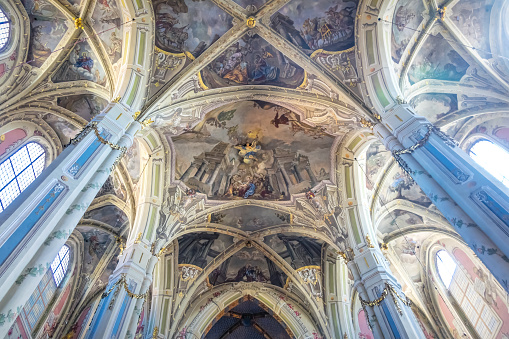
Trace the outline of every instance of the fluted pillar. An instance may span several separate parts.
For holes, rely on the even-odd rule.
[[[134,121],[129,111],[121,104],[111,103],[102,114],[98,115],[28,188],[10,205],[0,215],[0,299],[0,315],[5,315],[5,320],[0,326],[0,337],[4,337],[15,319],[18,312],[25,304],[54,258],[68,238],[59,236],[63,233],[69,236],[109,175],[113,166],[132,143],[134,135],[140,128],[140,124]]]

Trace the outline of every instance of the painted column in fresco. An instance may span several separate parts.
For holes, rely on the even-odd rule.
[[[454,229],[470,247],[486,266],[504,288],[509,292],[509,259],[484,231],[485,226],[496,228],[491,219],[485,213],[480,214],[486,219],[481,220],[482,227],[470,218],[467,212],[472,215],[472,210],[466,210],[460,205],[460,201],[474,199],[465,192],[465,196],[454,199],[445,189],[453,189],[453,185],[443,182],[453,179],[443,172],[442,166],[430,158],[430,153],[426,148],[419,151],[415,150],[412,154],[407,153],[399,156],[400,165],[412,176],[415,181],[454,228]],[[437,139],[442,140],[436,136],[428,138],[433,152],[443,152],[451,155],[451,159],[461,166],[461,170],[469,175],[473,175],[468,166],[470,164],[458,148],[443,144],[442,147]],[[380,137],[388,150],[393,152],[404,148],[393,134],[383,125],[379,123],[373,127],[374,133]],[[465,191],[469,185],[473,191],[484,183],[489,184],[488,180],[479,172],[476,177],[479,183],[466,184]],[[424,167],[426,162],[430,162],[425,166],[434,170],[434,174],[429,173]],[[463,186],[458,183],[458,190]],[[452,154],[458,154],[457,159]],[[416,131],[421,130],[417,127]],[[482,185],[482,187],[490,187]]]
[[[389,266],[382,253],[378,248],[368,243],[366,247],[356,252],[353,258],[348,262],[348,266],[354,276],[355,284],[354,286],[359,294],[364,309],[369,318],[368,320],[375,338],[425,338],[424,333],[422,331],[406,297],[403,293],[400,285],[390,270]]]
[[[108,177],[114,165],[132,143],[134,134],[139,130],[140,124],[133,121],[131,114],[126,108],[117,103],[112,103],[83,130],[75,139],[42,173],[0,216],[0,296],[0,337],[4,336],[55,257]]]
[[[462,219],[452,219],[448,218],[451,223],[455,223],[461,228],[478,227],[497,245],[498,251],[497,255],[505,254],[505,259],[509,262],[509,189],[480,166],[452,141],[448,136],[436,129],[424,118],[416,116],[411,107],[405,103],[394,107],[387,112],[388,116],[384,118],[393,129],[392,133],[406,149],[418,144],[420,145],[411,153],[413,157],[434,179],[450,197],[473,221],[478,226],[470,226],[462,223]],[[414,171],[413,176],[423,176]],[[433,192],[425,192],[429,195]],[[399,149],[394,147],[393,151]]]

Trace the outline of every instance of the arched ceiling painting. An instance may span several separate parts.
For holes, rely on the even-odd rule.
[[[232,17],[227,14],[218,7],[210,0],[201,1],[183,0],[159,0],[152,2],[156,13],[156,46],[164,51],[177,54],[186,52],[190,53],[193,57],[197,57],[201,54],[214,42],[232,27]]]
[[[325,129],[302,122],[300,116],[289,110],[280,106],[262,102],[246,101],[224,106],[208,113],[198,125],[186,129],[179,135],[171,138],[176,150],[176,170],[175,177],[196,191],[207,194],[209,198],[225,200],[242,199],[287,200],[293,194],[306,192],[323,180],[330,180],[330,150],[334,139]]]

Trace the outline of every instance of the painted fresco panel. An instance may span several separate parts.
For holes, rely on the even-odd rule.
[[[489,26],[491,9],[492,5],[488,1],[470,0],[460,0],[452,9],[453,14],[452,14],[451,19],[470,43],[480,55],[482,57],[487,59],[491,58],[491,54],[489,34]]]
[[[231,282],[255,282],[272,283],[282,288],[287,277],[281,272],[279,268],[275,265],[258,250],[253,248],[243,248],[226,261],[226,262],[212,272],[209,277],[209,280],[212,285]],[[269,269],[269,262],[271,266]]]
[[[425,117],[433,123],[445,117],[450,113],[458,110],[458,102],[457,95],[453,94],[435,93],[424,93],[426,94],[421,94],[411,99],[410,103],[419,115]]]
[[[94,82],[102,86],[106,86],[107,82],[107,78],[103,67],[87,41],[78,42],[71,51],[58,70],[54,74],[52,78],[53,82],[62,82],[69,81],[86,80]]]
[[[252,36],[246,35],[236,43],[229,47],[225,51],[202,71],[202,78],[205,85],[210,88],[226,87],[232,85],[271,85],[292,88],[296,88],[303,84],[305,75],[303,69],[294,63],[280,52],[269,44],[263,39],[257,35]]]
[[[56,115],[52,114],[46,114],[43,118],[56,132],[62,144],[65,145],[69,144],[70,140],[76,136],[79,133],[80,129],[70,123],[66,120]]]
[[[25,0],[24,4],[30,19],[30,46],[27,59],[32,66],[37,67],[41,67],[46,60],[56,48],[69,27],[69,23],[63,14],[47,0]]]
[[[91,22],[94,29],[105,48],[107,54],[113,65],[121,58],[122,54],[123,26],[121,11],[115,0],[100,0],[102,1],[97,1],[91,18]]]
[[[246,8],[249,6],[254,6],[258,9],[260,9],[266,2],[266,0],[234,0],[236,3],[245,8]]]
[[[392,156],[390,152],[386,150],[384,145],[380,142],[377,141],[370,145],[370,146],[366,152],[366,188],[369,190],[373,190],[376,183],[377,178],[381,173],[382,170],[387,164],[390,160]]]
[[[412,65],[410,66],[408,76],[410,83],[413,84],[425,79],[433,79],[451,81],[459,81],[465,75],[469,65],[462,57],[449,43],[440,33],[436,36],[429,35],[417,55]]]
[[[92,274],[97,267],[105,252],[108,247],[111,243],[115,241],[112,235],[109,234],[96,228],[84,226],[80,226],[76,228],[82,233],[84,241],[84,250],[83,273],[88,275]]]
[[[128,224],[128,219],[124,212],[120,210],[120,209],[113,205],[107,205],[102,207],[101,207],[88,211],[84,214],[83,218],[96,220],[107,224],[113,227],[118,229]]]
[[[423,13],[425,9],[422,0],[398,0],[393,18],[391,42],[391,53],[392,59],[395,63],[399,63],[405,50],[409,43],[412,37],[416,34],[416,30],[419,30],[419,26],[423,19]]]
[[[57,98],[57,104],[62,107],[79,115],[84,119],[88,121],[92,120],[97,114],[101,113],[108,103],[106,99],[90,94],[85,94],[81,95],[74,95]]]
[[[330,164],[329,154],[334,138],[327,133],[325,129],[302,122],[300,116],[285,108],[264,102],[255,102],[249,101],[224,106],[208,113],[199,125],[186,127],[181,134],[171,138],[176,150],[176,177],[183,181],[189,187],[199,192],[207,194],[209,198],[229,200],[237,199],[288,200],[291,194],[304,193],[323,180],[329,180]]]
[[[189,52],[196,57],[198,56],[222,35],[232,27],[232,18],[218,7],[210,0],[199,1],[187,0],[157,0],[153,2],[155,12],[156,22],[156,46],[167,52],[176,53]]]
[[[357,9],[358,1],[344,1],[340,2],[332,0],[327,0],[318,2],[306,0],[294,0],[287,4],[271,17],[271,27],[291,42],[304,49],[310,52],[315,50],[322,49],[329,51],[341,51],[353,47],[355,43],[354,28],[354,21]]]

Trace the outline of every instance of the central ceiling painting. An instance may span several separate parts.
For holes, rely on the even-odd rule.
[[[186,128],[182,134],[172,138],[176,153],[176,170],[175,177],[185,183],[189,188],[205,194],[210,198],[222,200],[243,199],[288,200],[292,194],[307,192],[323,180],[329,180],[330,164],[330,151],[334,138],[322,127],[313,126],[302,121],[299,115],[286,108],[270,103],[258,101],[246,101],[224,106],[208,113],[201,123],[192,128]]]

